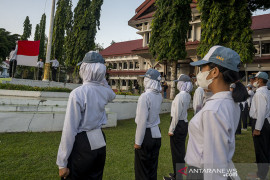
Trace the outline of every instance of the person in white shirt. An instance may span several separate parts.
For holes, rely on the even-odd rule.
[[[204,107],[190,120],[188,129],[189,137],[185,160],[186,164],[189,166],[187,172],[187,179],[221,180],[227,180],[226,174],[218,173],[213,173],[203,170],[212,169],[225,169],[225,171],[234,167],[232,160],[235,149],[235,132],[239,121],[240,113],[240,109],[237,103],[247,100],[248,95],[246,88],[239,81],[240,56],[234,51],[229,48],[221,46],[213,46],[202,60],[190,64],[194,66],[200,66],[200,71],[197,76],[197,81],[202,88],[211,90],[213,94],[205,103]],[[234,83],[235,87],[231,93],[230,91],[230,84]],[[194,170],[198,171],[200,173],[196,173]]]
[[[150,68],[146,73],[144,77],[144,82],[145,92],[139,97],[138,102],[135,121],[137,125],[135,137],[135,146],[134,144],[135,152],[135,180],[157,180],[157,174],[158,162],[159,150],[161,146],[161,135],[159,127],[160,121],[159,115],[163,98],[161,94],[162,89],[160,81],[161,79],[160,73],[157,70]]]
[[[56,81],[56,77],[58,66],[59,68],[59,63],[57,59],[57,58],[53,60],[50,60],[50,63],[52,63],[52,80],[55,81]]]
[[[192,91],[193,87],[190,77],[186,75],[182,74],[181,74],[176,82],[178,82],[177,84],[177,88],[179,92],[174,99],[172,103],[171,110],[171,123],[169,129],[168,135],[170,136],[170,142],[172,158],[173,167],[174,173],[169,173],[170,177],[163,177],[164,180],[179,179],[183,179],[182,175],[178,175],[176,178],[177,171],[176,166],[178,163],[182,163],[179,167],[180,169],[184,168],[185,160],[184,162],[185,152],[185,144],[188,131],[188,122],[187,115],[188,117],[188,112],[187,112],[190,106],[190,103],[191,97],[189,93]]]
[[[44,65],[43,60],[44,59],[40,58],[40,61],[37,62],[38,72],[38,78],[36,79],[41,80],[42,80],[43,69]]]
[[[106,156],[106,148],[105,135],[101,129],[102,125],[106,124],[107,120],[105,108],[106,104],[114,99],[116,95],[108,85],[105,79],[106,69],[105,62],[101,55],[93,51],[89,51],[85,56],[81,64],[79,73],[81,78],[83,79],[83,85],[73,90],[70,94],[68,102],[61,140],[58,151],[57,159],[56,163],[59,168],[59,176],[65,179],[76,180],[81,179],[102,180],[103,172]]]
[[[197,87],[197,88],[194,93],[193,100],[193,105],[194,115],[201,110],[202,107],[204,102],[204,93],[205,95],[204,89],[199,86],[198,81],[196,81],[195,84]]]
[[[253,97],[250,110],[250,116],[254,119],[252,123],[252,131],[256,158],[257,168],[258,168],[257,175],[260,179],[265,179],[267,175],[269,170],[270,156],[270,93],[266,85],[266,84],[268,80],[268,74],[264,72],[258,72],[255,77],[255,81],[253,85],[257,88],[255,95]]]
[[[252,99],[254,95],[253,87],[250,83],[249,85],[248,83],[247,88],[249,96],[248,101],[247,99],[248,107],[248,120],[249,118],[248,126],[252,126],[252,119],[249,114],[252,101]]]

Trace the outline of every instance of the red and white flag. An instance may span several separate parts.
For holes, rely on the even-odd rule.
[[[40,41],[18,41],[17,61],[17,65],[30,66],[37,66],[37,64],[39,52]]]

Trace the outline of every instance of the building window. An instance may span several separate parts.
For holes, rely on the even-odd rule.
[[[262,43],[262,54],[270,54],[270,43]]]
[[[188,35],[188,39],[191,39],[192,37],[192,26],[189,27]]]
[[[119,63],[119,69],[122,69],[122,63]]]
[[[139,63],[137,62],[135,62],[135,68],[138,69],[139,67]]]
[[[133,69],[133,62],[130,62],[129,67],[131,69]]]
[[[115,80],[112,80],[112,86],[115,86],[116,83]]]
[[[113,67],[114,66],[110,63],[109,62],[108,69],[112,69]]]
[[[126,86],[126,81],[124,80],[122,80],[122,86]]]
[[[117,63],[113,63],[113,69],[117,69]]]
[[[127,63],[125,61],[124,64],[123,69],[127,69]]]
[[[146,40],[146,44],[148,45],[150,42],[150,32],[149,32],[147,33],[146,34],[146,38],[145,36]]]

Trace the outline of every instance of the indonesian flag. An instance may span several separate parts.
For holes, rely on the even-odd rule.
[[[18,41],[17,61],[17,65],[30,66],[37,66],[37,64],[39,52],[40,41]]]

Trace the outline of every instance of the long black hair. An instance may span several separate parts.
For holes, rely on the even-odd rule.
[[[236,102],[242,102],[247,100],[249,96],[248,92],[244,85],[239,81],[240,77],[239,78],[239,73],[235,71],[225,68],[219,65],[212,63],[208,63],[210,64],[206,64],[212,69],[216,67],[217,67],[222,74],[224,79],[225,83],[230,84],[234,83],[235,84],[235,88],[233,88],[232,95],[233,100]]]

